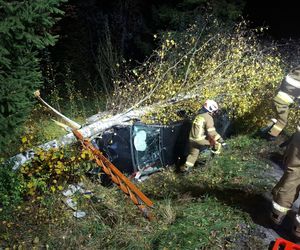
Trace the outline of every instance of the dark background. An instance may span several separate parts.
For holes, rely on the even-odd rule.
[[[59,34],[60,38],[55,46],[51,48],[45,58],[47,62],[51,62],[54,70],[65,75],[70,71],[71,78],[75,80],[76,88],[85,91],[87,87],[87,81],[101,91],[106,90],[103,86],[112,86],[111,80],[115,74],[114,66],[124,59],[131,60],[133,67],[145,60],[158,47],[158,40],[153,40],[153,35],[173,31],[179,32],[185,30],[187,25],[204,16],[208,13],[212,14],[226,24],[231,25],[239,21],[242,17],[250,23],[250,28],[268,27],[268,30],[264,31],[262,38],[269,42],[273,40],[283,44],[289,39],[296,39],[300,37],[298,9],[293,1],[266,1],[236,0],[159,0],[148,1],[138,0],[113,0],[107,1],[85,0],[70,0],[62,6],[66,14],[53,30],[55,34]],[[66,81],[58,76],[51,81],[58,82]],[[298,44],[294,40],[292,44]]]
[[[284,1],[280,0],[276,1],[254,1],[248,0],[246,4],[245,8],[243,12],[245,18],[249,19],[251,22],[253,27],[260,26],[268,26],[269,28],[268,34],[275,39],[286,39],[291,38],[295,39],[300,37],[300,22],[299,9],[297,1]]]

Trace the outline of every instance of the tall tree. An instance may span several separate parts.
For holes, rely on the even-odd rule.
[[[39,52],[46,47],[50,45],[54,45],[58,37],[49,32],[55,23],[59,15],[64,13],[57,7],[66,0],[52,0],[42,1],[36,0],[10,1],[0,0],[0,153],[5,151],[5,146],[14,141],[22,130],[22,125],[31,110],[33,103],[32,95],[33,91],[41,85],[42,79],[39,62]]]

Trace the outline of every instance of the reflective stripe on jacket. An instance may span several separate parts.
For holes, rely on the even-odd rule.
[[[283,104],[289,105],[293,103],[295,99],[300,97],[300,65],[290,71],[287,75],[283,80],[281,85],[280,86],[276,96],[275,95],[274,101],[276,101]]]
[[[193,122],[189,137],[189,139],[198,142],[202,140],[208,139],[208,136],[215,140],[216,141],[220,139],[221,137],[217,132],[214,126],[214,122],[213,118],[208,111],[200,114],[196,116]]]

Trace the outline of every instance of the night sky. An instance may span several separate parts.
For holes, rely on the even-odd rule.
[[[244,16],[248,19],[250,19],[254,27],[257,26],[269,26],[269,34],[273,36],[275,39],[288,38],[300,38],[300,8],[294,4],[298,1],[283,0],[271,1],[263,1],[265,0],[257,1],[253,1],[249,0],[247,4],[244,12]]]

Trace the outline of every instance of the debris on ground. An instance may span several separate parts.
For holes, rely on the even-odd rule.
[[[73,212],[73,216],[77,218],[82,218],[86,216],[86,212],[79,210],[78,209],[77,202],[72,198],[75,194],[86,195],[91,195],[93,191],[89,190],[85,190],[84,187],[83,183],[79,183],[77,184],[70,184],[66,190],[62,191],[62,193],[65,197],[69,197],[63,200],[66,205],[73,210],[76,210]]]

